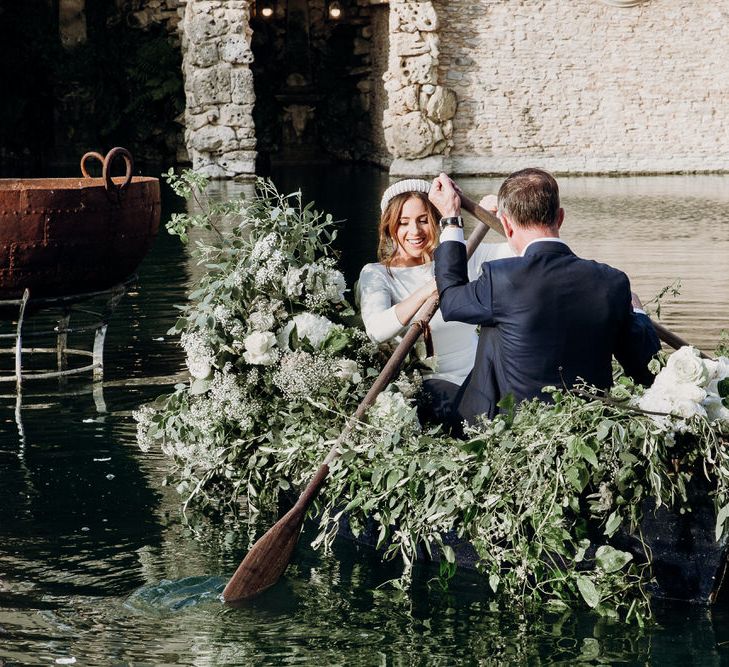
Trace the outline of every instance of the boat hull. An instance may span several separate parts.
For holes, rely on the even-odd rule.
[[[656,508],[652,501],[645,501],[643,509],[643,518],[636,532],[621,531],[610,541],[611,545],[632,553],[636,562],[647,563],[649,553],[653,579],[646,587],[651,596],[658,599],[676,600],[705,605],[713,604],[719,595],[727,566],[729,540],[725,537],[718,541],[714,540],[716,515],[708,491],[708,484],[700,484],[689,490],[692,511],[681,514],[663,506]],[[458,567],[470,570],[477,569],[479,558],[472,544],[453,533],[448,533],[443,536],[443,542],[453,548]],[[373,521],[357,536],[353,535],[346,516],[340,522],[338,536],[375,549],[378,531]],[[432,558],[424,548],[418,549],[418,558],[423,561],[440,562],[438,547],[431,548]]]
[[[158,179],[145,177],[111,179],[117,190],[109,192],[109,179],[99,178],[22,179],[0,179],[0,299],[17,299],[26,288],[30,290],[31,298],[67,295],[106,289],[121,282],[136,271],[158,231],[160,218],[160,192]]]

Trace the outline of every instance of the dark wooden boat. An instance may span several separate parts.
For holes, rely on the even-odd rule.
[[[632,553],[637,563],[650,562],[653,579],[646,588],[653,598],[709,605],[715,603],[720,594],[726,571],[729,552],[729,539],[725,536],[718,542],[715,538],[716,514],[709,493],[709,484],[701,479],[688,488],[691,512],[678,513],[664,506],[656,509],[652,501],[645,501],[640,529],[635,534],[620,530],[610,542],[613,546]],[[479,561],[478,554],[470,542],[459,538],[454,532],[443,535],[444,543],[454,548],[457,566],[469,570],[476,570]],[[352,535],[346,516],[340,521],[338,536],[375,549],[378,533],[373,523],[357,536]],[[437,547],[432,547],[432,560],[424,548],[418,550],[419,560],[439,562],[440,556]]]
[[[158,178],[132,176],[133,162],[130,153],[122,148],[114,148],[104,157],[97,153],[88,153],[81,159],[81,178],[0,179],[0,299],[16,299],[28,288],[31,298],[68,295],[108,289],[134,273],[149,249],[158,230],[160,217],[160,192]],[[102,161],[102,177],[89,177],[85,164],[91,158]],[[119,157],[127,164],[124,177],[111,177],[111,164]]]

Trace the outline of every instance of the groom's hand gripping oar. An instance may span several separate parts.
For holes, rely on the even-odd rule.
[[[340,449],[354,427],[362,418],[378,396],[397,375],[401,365],[428,323],[438,309],[438,295],[435,291],[426,301],[415,316],[408,330],[355,412],[348,420],[343,430],[316,473],[291,509],[253,545],[225,587],[222,596],[225,602],[232,602],[252,597],[276,583],[286,569],[297,541],[307,512],[328,475],[330,463],[340,455]],[[487,225],[478,225],[468,239],[466,255],[470,258],[488,230]],[[483,214],[499,223],[495,217],[480,209]]]

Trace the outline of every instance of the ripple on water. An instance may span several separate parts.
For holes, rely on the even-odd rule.
[[[214,604],[219,606],[222,602],[221,595],[226,583],[226,578],[211,576],[192,576],[177,580],[163,580],[158,583],[147,585],[135,591],[129,596],[124,604],[126,609],[146,614],[161,615],[180,611],[189,607]]]

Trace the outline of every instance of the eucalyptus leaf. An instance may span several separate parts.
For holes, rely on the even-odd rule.
[[[595,558],[597,566],[608,573],[615,572],[623,568],[627,563],[631,561],[633,557],[630,553],[618,550],[608,545],[602,545],[597,549]]]
[[[600,602],[600,594],[592,581],[585,576],[578,576],[576,579],[578,589],[583,599],[590,608],[595,608]]]

